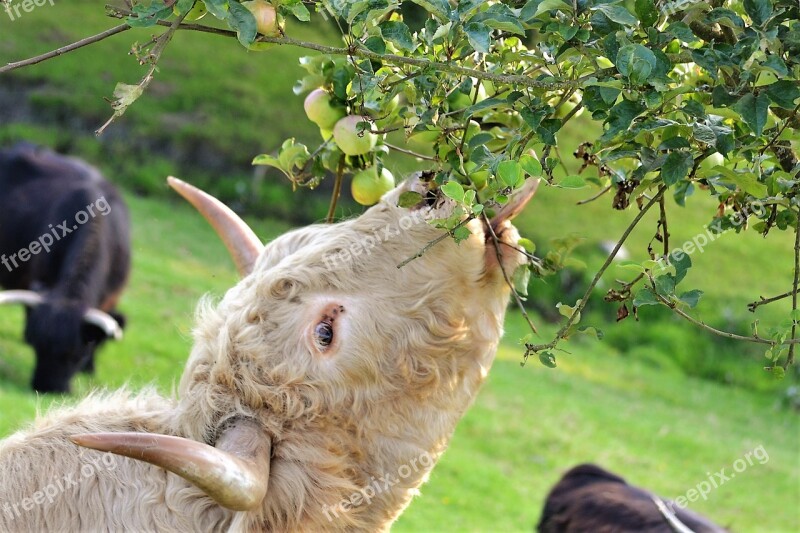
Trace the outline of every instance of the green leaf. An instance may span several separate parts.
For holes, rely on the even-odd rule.
[[[310,14],[308,10],[304,4],[300,0],[296,0],[289,3],[285,3],[284,6],[288,7],[293,16],[298,20],[302,22],[310,22]]]
[[[410,0],[412,1],[433,15],[442,23],[447,23],[450,18],[450,7],[447,0]]]
[[[645,82],[658,65],[658,61],[654,53],[646,47],[640,44],[633,44],[624,46],[619,50],[615,63],[617,69],[622,75],[627,77],[635,84],[641,84]]]
[[[531,176],[536,177],[541,176],[543,171],[541,163],[537,159],[532,156],[528,154],[524,154],[519,160],[520,165],[525,172]]]
[[[658,19],[659,13],[655,6],[654,0],[635,0],[635,11],[643,27],[653,26]]]
[[[775,104],[786,109],[792,109],[796,106],[795,102],[800,96],[800,88],[797,81],[782,80],[771,84],[766,89],[766,93]]]
[[[496,175],[507,187],[515,187],[523,178],[521,165],[517,161],[507,160],[500,163],[497,168]]]
[[[453,230],[453,236],[456,243],[458,243],[470,237],[472,233],[468,228],[464,226],[460,226]]]
[[[470,22],[464,26],[464,30],[472,47],[478,52],[483,53],[488,53],[491,42],[491,29],[483,23],[477,22]]]
[[[247,47],[253,43],[257,35],[256,21],[252,13],[238,2],[229,3],[229,10],[226,21],[231,28],[237,32],[237,38],[241,44]]]
[[[720,165],[712,167],[711,171],[722,174],[724,180],[732,182],[742,190],[758,198],[762,198],[766,196],[768,192],[767,186],[763,183],[759,182],[755,174],[746,170],[741,172],[736,171]]]
[[[553,353],[548,351],[544,351],[539,353],[539,361],[545,366],[549,368],[556,368],[557,364],[556,363],[556,359]]]
[[[205,4],[208,11],[215,17],[223,21],[227,16],[229,9],[229,0],[205,0]]]
[[[609,116],[607,121],[609,128],[603,136],[603,140],[613,138],[615,135],[628,129],[634,118],[647,109],[637,102],[630,100],[623,100],[609,110]]]
[[[636,26],[638,22],[637,18],[632,15],[624,6],[617,4],[599,4],[590,9],[601,12],[612,21],[627,26]]]
[[[693,165],[692,153],[681,151],[677,151],[669,154],[663,164],[661,171],[662,178],[664,183],[669,186],[673,185],[687,176],[689,171]]]
[[[530,254],[534,253],[536,249],[535,243],[534,243],[529,239],[523,237],[518,240],[517,244]]]
[[[419,193],[415,191],[404,191],[400,196],[398,200],[398,206],[402,208],[408,208],[413,207],[421,203],[424,197]]]
[[[772,13],[772,4],[771,0],[743,0],[743,6],[745,11],[750,17],[755,25],[760,26],[769,18]]]
[[[384,39],[393,43],[399,48],[405,50],[410,51],[414,50],[415,46],[413,40],[410,30],[406,24],[400,21],[384,21],[379,26],[382,35]]]
[[[687,305],[691,308],[695,308],[699,300],[703,293],[702,290],[695,289],[683,293],[679,296],[679,300]]]
[[[603,331],[595,327],[591,326],[583,326],[577,329],[578,334],[579,333],[588,335],[593,337],[598,340],[602,340],[604,336]]]
[[[782,366],[778,365],[776,365],[772,367],[772,374],[775,379],[780,380],[784,379],[785,377],[785,370]]]
[[[738,112],[744,121],[757,136],[761,135],[766,124],[769,104],[769,97],[766,92],[762,92],[755,96],[751,93],[744,95],[737,103],[732,106],[734,110]]]
[[[633,305],[636,307],[640,307],[646,305],[658,305],[660,302],[652,291],[649,287],[644,287],[637,293],[633,301]]]
[[[664,274],[655,278],[654,282],[656,290],[660,295],[665,297],[669,297],[673,295],[675,290],[675,277],[670,274]]]
[[[463,203],[464,199],[464,190],[461,184],[456,181],[452,180],[441,186],[441,190],[445,195],[459,203]]]
[[[558,186],[562,188],[569,189],[579,189],[583,188],[587,186],[586,182],[584,178],[578,175],[569,175],[564,178],[558,182]]]
[[[683,280],[692,264],[691,259],[689,255],[680,250],[681,251],[674,251],[669,254],[669,264],[675,268],[675,283],[678,284],[682,280]]]
[[[517,267],[512,276],[512,285],[516,293],[521,296],[528,296],[528,285],[531,275],[531,271],[527,263]]]

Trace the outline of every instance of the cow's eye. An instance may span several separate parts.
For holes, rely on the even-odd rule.
[[[334,336],[332,324],[328,322],[321,322],[315,326],[314,334],[315,340],[318,345],[323,348],[327,348],[333,341],[333,336]]]

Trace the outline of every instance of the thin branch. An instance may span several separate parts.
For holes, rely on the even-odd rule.
[[[567,334],[577,317],[588,302],[592,292],[604,273],[612,263],[618,252],[633,230],[639,223],[652,206],[657,203],[666,190],[666,186],[661,185],[656,194],[641,210],[625,230],[614,248],[610,253],[602,266],[596,273],[582,297],[578,302],[573,312],[564,325],[560,328],[551,342],[544,344],[532,345],[534,344],[526,344],[526,351],[525,358],[531,353],[554,348]]]
[[[382,143],[392,150],[401,153],[421,159],[431,161],[437,161],[437,159],[432,157],[417,153],[391,144],[386,142]]]
[[[36,64],[73,51],[131,29],[128,24],[121,24],[93,36],[85,38],[73,43],[31,58],[15,62],[11,62],[0,68],[0,74],[6,73],[16,69]]]
[[[761,297],[760,300],[749,303],[747,307],[749,311],[754,312],[759,306],[766,305],[773,302],[789,297],[796,293],[796,291],[789,291],[780,295],[769,298],[765,298]]]
[[[490,222],[485,213],[482,213],[484,223],[493,241],[497,260],[506,283],[509,287],[519,308],[529,327],[534,333],[538,335],[538,331],[529,316],[524,306],[522,299],[516,290],[507,273],[503,264],[502,257],[502,253],[500,250],[500,242],[496,235]]]
[[[676,303],[668,300],[656,291],[655,286],[651,281],[652,292],[660,302],[680,316],[695,325],[716,335],[726,338],[735,340],[763,344],[774,345],[790,345],[790,349],[795,344],[800,343],[800,339],[793,339],[781,342],[756,336],[745,336],[732,333],[717,329],[691,316],[678,307]]]
[[[455,230],[465,225],[470,221],[474,219],[474,215],[470,215],[454,227],[428,243],[414,255],[404,260],[396,266],[398,269],[423,256],[427,251],[440,242],[447,238],[452,236]]]
[[[759,155],[763,155],[777,140],[790,123],[791,122],[788,118],[783,125],[776,133],[768,143],[760,150]],[[799,103],[791,113],[792,115],[796,115],[800,109],[800,105]]]
[[[188,12],[176,17],[176,20],[168,24],[169,28],[155,40],[155,44],[147,57],[151,65],[148,71],[137,85],[141,94],[148,88],[154,77],[161,56],[177,30],[188,13]],[[127,110],[129,103],[116,106],[112,115],[102,126],[95,131],[96,136],[100,136],[110,124]]]
[[[345,158],[343,154],[339,160],[332,194],[328,212],[326,218],[326,222],[329,224],[333,222],[338,199],[340,195],[344,172],[345,162]]]
[[[665,200],[663,194],[659,200],[660,215],[659,224],[663,233],[662,237],[663,249],[663,257],[669,257],[669,237],[665,204]]]
[[[792,297],[792,317],[791,340],[796,341],[797,328],[798,322],[796,314],[798,306],[798,284],[800,276],[800,210],[798,210],[795,231],[794,260],[794,271]],[[787,359],[783,367],[787,369],[794,361],[795,344],[790,344]]]
[[[423,68],[430,68],[476,78],[489,80],[502,84],[515,84],[527,87],[555,90],[580,86],[580,80],[553,82],[541,82],[527,76],[508,74],[496,74],[460,66],[455,64],[390,54],[379,54],[355,43],[348,47],[333,47],[300,40],[285,36],[277,37],[269,37],[261,35],[255,41],[283,45],[290,45],[332,55],[353,56],[400,65],[408,65]],[[236,33],[232,31],[214,28],[196,24],[186,24],[182,23],[177,28],[187,30],[198,31],[236,38]],[[106,6],[110,16],[117,18],[133,15],[130,11],[113,6]],[[158,21],[157,25],[170,26],[170,22]]]
[[[577,202],[576,205],[584,205],[596,200],[613,188],[613,184],[610,184],[595,195],[589,198]]]

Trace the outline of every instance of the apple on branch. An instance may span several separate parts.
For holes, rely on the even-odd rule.
[[[377,135],[370,132],[368,128],[363,131],[359,131],[358,124],[369,120],[368,117],[357,115],[350,115],[339,120],[335,125],[333,129],[333,136],[336,143],[340,150],[347,155],[353,156],[366,154],[374,148],[377,142]]]

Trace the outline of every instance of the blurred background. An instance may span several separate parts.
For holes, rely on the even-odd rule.
[[[308,51],[278,46],[264,52],[248,52],[232,39],[180,31],[162,57],[158,74],[147,92],[99,138],[93,132],[111,116],[109,100],[117,82],[136,83],[145,71],[128,52],[135,41],[144,42],[160,29],[133,30],[48,62],[0,75],[0,147],[25,139],[94,163],[122,190],[131,210],[134,243],[132,276],[119,308],[129,317],[125,340],[105,346],[98,357],[95,377],[78,376],[71,397],[39,397],[29,389],[34,353],[22,340],[23,309],[0,307],[0,437],[10,434],[53,402],[70,402],[96,387],[141,386],[152,383],[168,394],[178,379],[189,350],[193,308],[202,294],[220,295],[237,280],[224,248],[203,221],[165,186],[165,176],[176,175],[210,191],[244,216],[266,241],[289,228],[321,220],[327,211],[333,179],[315,190],[293,190],[279,172],[249,164],[256,154],[275,152],[291,136],[313,148],[321,141],[317,127],[304,116],[302,96],[291,89],[304,72],[297,61]],[[580,462],[595,462],[667,498],[678,497],[760,445],[770,460],[752,465],[690,507],[737,531],[800,531],[800,392],[796,365],[782,381],[763,371],[763,349],[711,336],[662,308],[649,307],[617,324],[617,308],[602,299],[617,278],[631,279],[631,272],[611,267],[581,320],[604,331],[601,341],[584,335],[564,344],[553,370],[532,359],[521,367],[526,324],[515,308],[510,308],[505,339],[484,391],[459,427],[449,449],[418,497],[395,527],[396,531],[531,531],[547,491],[565,470]],[[515,225],[537,245],[537,256],[572,250],[559,274],[531,281],[527,305],[545,343],[557,328],[557,302],[573,305],[605,257],[604,241],[616,241],[636,212],[611,210],[610,196],[582,206],[575,205],[595,192],[542,189]],[[754,319],[772,324],[788,316],[788,300],[748,312],[746,303],[785,292],[790,284],[792,234],[773,231],[769,236],[725,234],[694,256],[687,282],[705,293],[694,315],[722,329],[747,334]],[[13,20],[0,10],[0,65],[46,52],[118,24],[96,1],[55,1]],[[671,242],[677,246],[702,232],[718,207],[706,199],[690,198],[685,208],[669,202]],[[578,145],[600,134],[596,125],[578,119],[560,133],[558,147],[566,172],[576,173],[581,163],[571,155]],[[310,25],[290,25],[287,32],[296,38],[329,44],[340,43],[335,27],[319,19]],[[654,216],[625,245],[632,259],[643,260],[657,224]],[[396,154],[386,164],[398,178],[423,167],[422,161]],[[345,218],[362,212],[345,187],[338,214]]]

